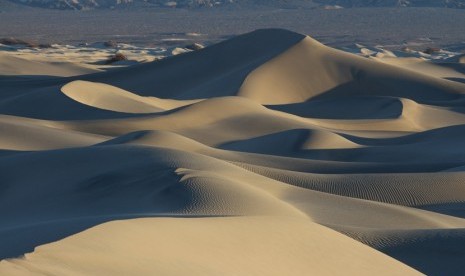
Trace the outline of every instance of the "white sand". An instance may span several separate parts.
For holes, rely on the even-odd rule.
[[[464,269],[465,245],[465,88],[459,62],[436,63],[412,58],[380,57],[363,57],[329,48],[308,37],[282,30],[261,30],[194,52],[158,61],[93,74],[81,69],[82,59],[73,67],[73,54],[65,62],[36,68],[39,58],[15,57],[0,55],[0,199],[0,275],[421,275],[459,275]],[[56,69],[73,78],[50,77]]]

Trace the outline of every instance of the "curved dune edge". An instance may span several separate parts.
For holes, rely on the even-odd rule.
[[[106,110],[129,113],[155,113],[177,108],[197,102],[202,100],[183,101],[179,101],[167,99],[160,99],[152,97],[143,97],[113,86],[107,84],[90,82],[88,81],[74,81],[62,86],[61,91],[68,97],[82,104]]]
[[[25,255],[25,259],[1,261],[0,266],[0,274],[21,275],[25,273],[32,275],[63,274],[68,275],[99,275],[103,274],[122,275],[233,275],[245,273],[249,275],[309,275],[336,275],[343,269],[345,274],[370,275],[421,275],[418,272],[372,249],[331,230],[305,220],[282,218],[251,217],[235,218],[186,218],[182,219],[166,218],[140,219],[105,223],[60,241],[37,248],[34,253]],[[106,266],[111,263],[111,267]]]

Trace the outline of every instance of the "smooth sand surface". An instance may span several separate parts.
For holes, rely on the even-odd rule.
[[[283,30],[270,29],[252,32],[200,50],[157,61],[96,73],[68,71],[73,55],[66,63],[52,65],[68,73],[52,78],[25,58],[19,63],[0,54],[0,210],[0,275],[422,275],[460,275],[465,269],[465,85],[459,58],[438,63],[414,58],[398,58],[393,55],[363,57],[330,48],[306,36]]]
[[[18,75],[25,76],[64,76],[62,77],[70,76],[88,74],[101,71],[100,70],[91,66],[82,64],[78,64],[70,62],[51,62],[44,60],[38,60],[34,59],[34,55],[24,55],[21,57],[14,56],[7,52],[2,52],[0,55],[0,70],[2,77],[3,75],[18,76]]]
[[[54,243],[37,248],[36,253],[25,259],[7,261],[8,266],[3,272],[9,275],[20,275],[24,273],[39,275],[45,270],[51,274],[62,275],[211,275],[306,275],[310,272],[320,275],[335,275],[340,273],[343,267],[344,273],[361,275],[376,271],[378,275],[415,275],[415,271],[362,244],[348,238],[341,234],[304,219],[288,218],[236,217],[228,218],[138,219],[105,223],[82,233],[65,239],[59,243]],[[332,263],[332,266],[323,266],[322,263]],[[50,263],[51,258],[56,263]],[[83,251],[77,252],[78,247]]]

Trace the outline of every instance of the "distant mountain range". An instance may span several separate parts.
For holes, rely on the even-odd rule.
[[[313,1],[325,5],[336,5],[347,8],[352,7],[415,7],[436,7],[459,8],[465,8],[465,0],[315,0]]]
[[[52,9],[75,10],[104,9],[109,9],[130,7],[137,6],[149,6],[171,8],[210,8],[222,6],[250,7],[257,6],[269,6],[279,8],[324,8],[329,9],[359,7],[436,7],[459,8],[465,8],[465,0],[179,0],[175,1],[165,0],[6,0],[14,3],[29,6]]]

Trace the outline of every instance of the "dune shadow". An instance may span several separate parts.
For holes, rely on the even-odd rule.
[[[339,97],[332,99],[321,97],[323,99],[311,99],[305,102],[280,105],[268,105],[267,108],[288,113],[307,118],[328,119],[354,120],[361,119],[392,119],[397,118],[402,114],[403,106],[401,101],[397,98],[377,96],[357,95],[342,95]],[[344,91],[350,90],[353,84],[344,84],[336,88],[324,93],[338,93],[337,90]],[[342,94],[343,92],[338,92]]]
[[[425,210],[443,214],[460,218],[464,218],[465,220],[465,202],[458,202],[456,203],[450,203],[438,204],[426,205],[418,207],[416,207]]]
[[[441,229],[439,230],[434,229],[430,230],[415,230],[419,233],[413,233],[409,242],[405,242],[391,247],[381,248],[380,251],[410,266],[427,275],[435,275],[439,276],[446,275],[462,275],[465,270],[465,264],[463,261],[465,258],[465,229]]]
[[[456,78],[448,77],[450,78],[445,78],[445,79],[461,83],[465,83],[465,78]]]

